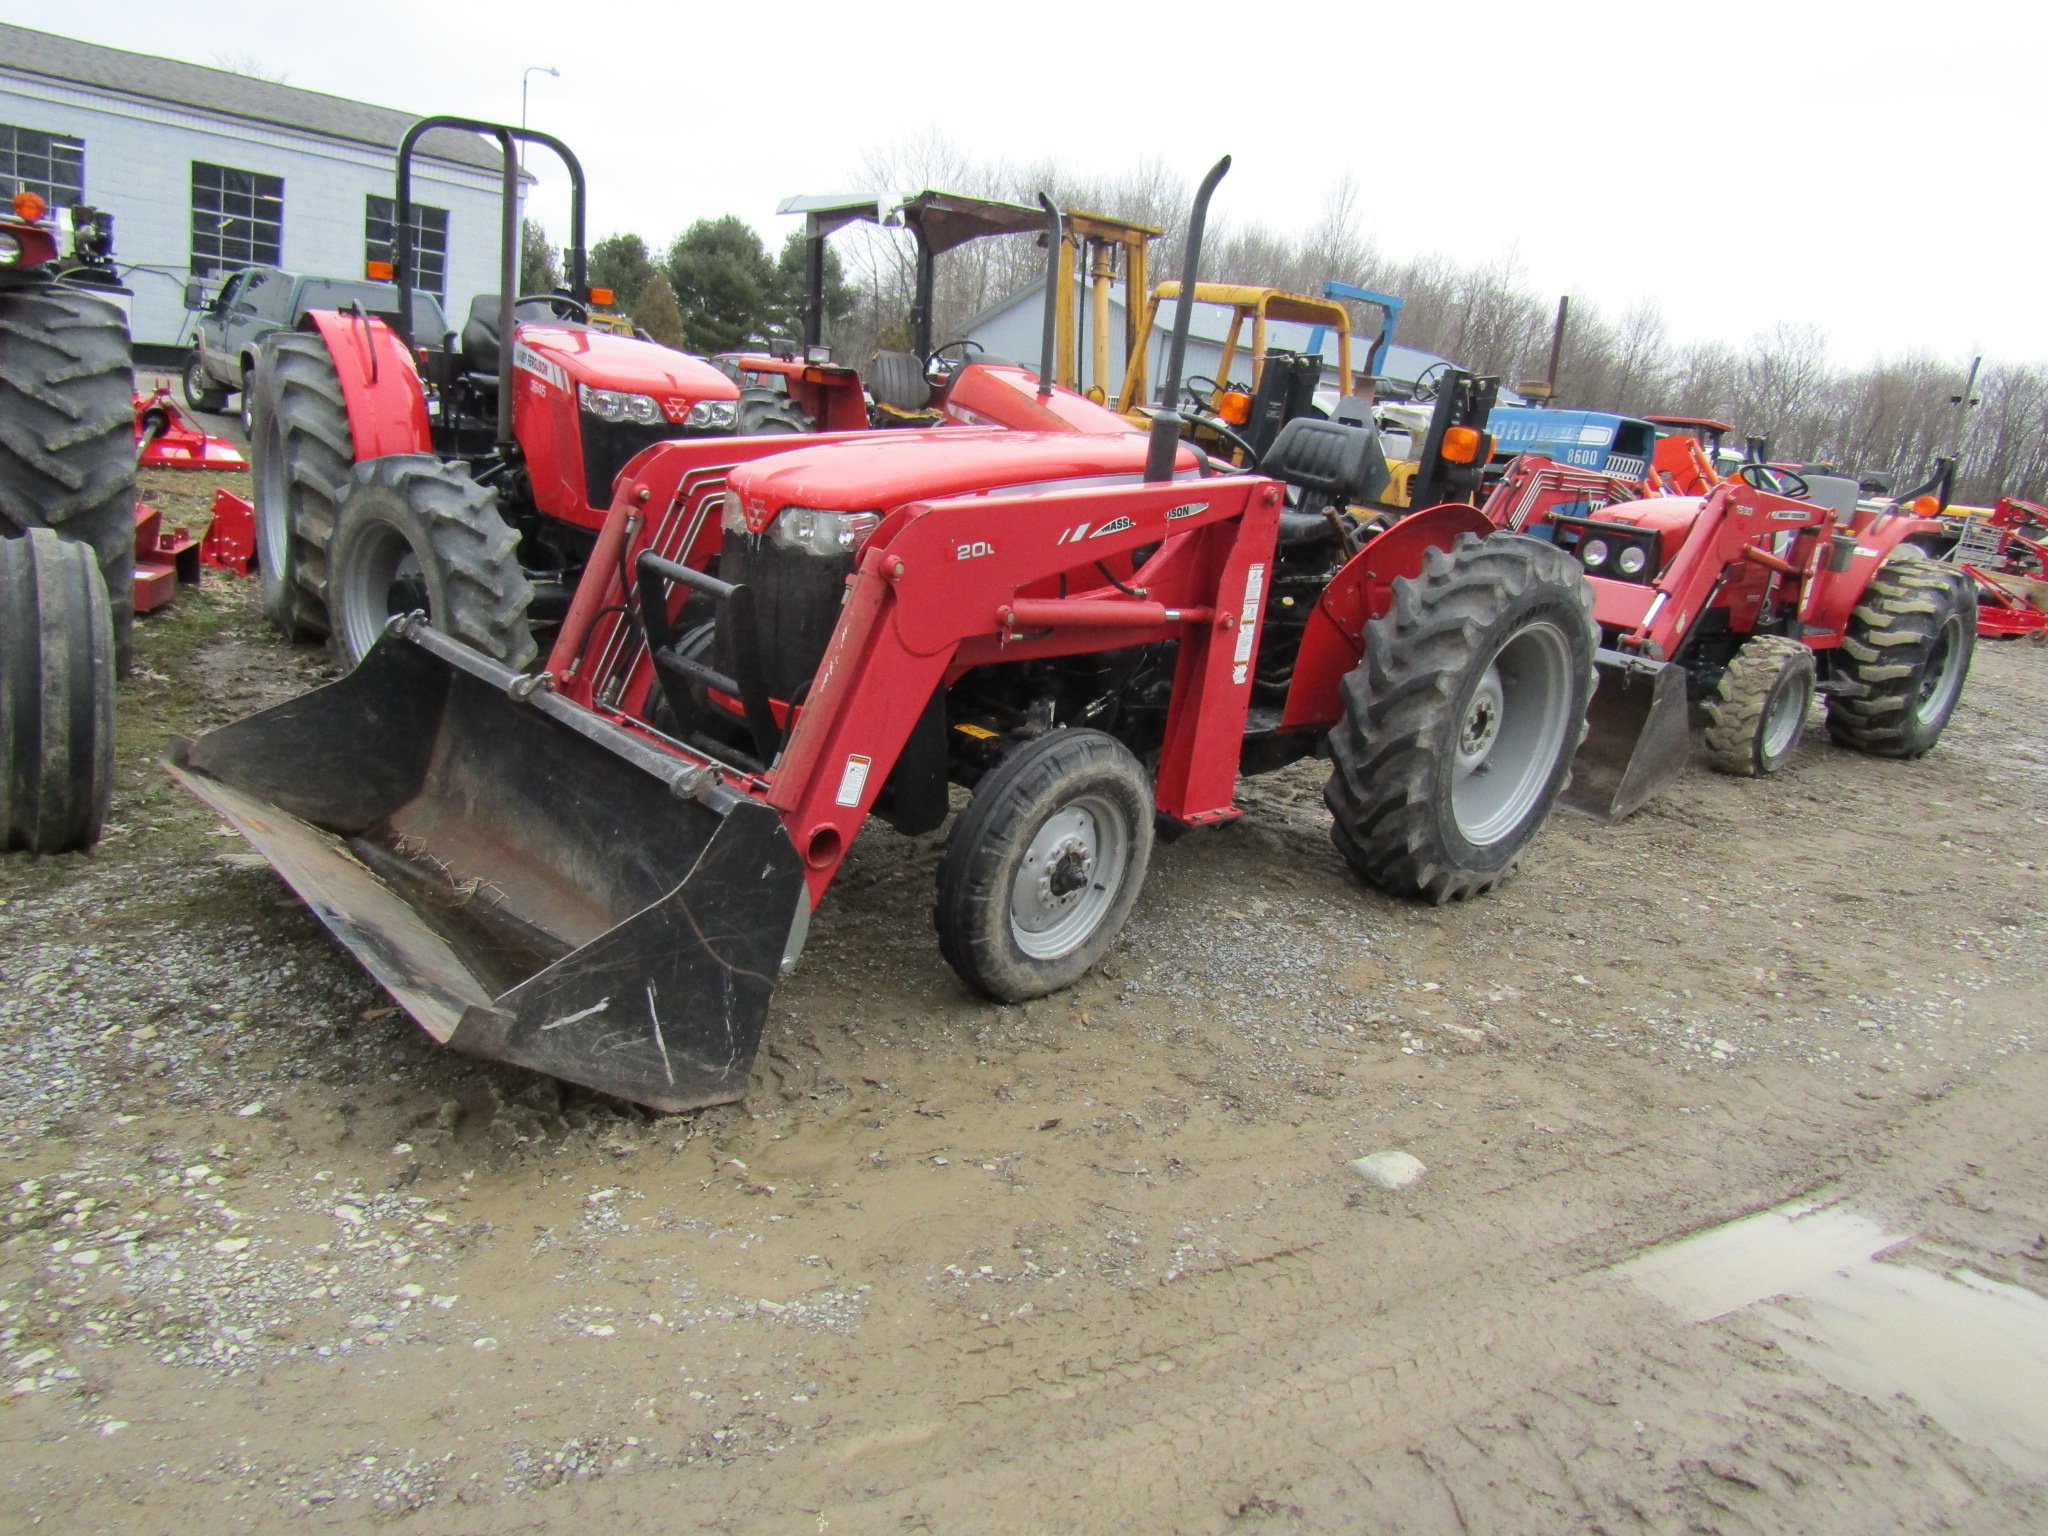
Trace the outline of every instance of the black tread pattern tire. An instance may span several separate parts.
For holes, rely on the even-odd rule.
[[[46,529],[30,529],[21,537],[0,539],[0,849],[52,853],[92,847],[101,834],[111,796],[115,742],[115,656],[111,609],[98,565],[89,548]]]
[[[762,435],[776,433],[808,433],[813,430],[813,423],[793,402],[769,392],[742,392],[736,414],[735,435]]]
[[[1777,771],[1789,761],[1803,732],[1795,732],[1790,742],[1775,755],[1766,751],[1765,724],[1783,687],[1799,687],[1810,707],[1816,671],[1813,651],[1800,640],[1782,636],[1757,635],[1744,642],[1724,670],[1713,695],[1701,704],[1708,723],[1702,739],[1709,764],[1716,772],[1738,776],[1763,776]]]
[[[54,281],[0,290],[0,536],[46,526],[95,550],[114,626],[117,665],[124,674],[129,666],[133,622],[134,508],[137,455],[134,435],[132,356],[127,321],[119,306],[106,297]]]
[[[430,621],[439,631],[514,669],[523,670],[538,652],[527,617],[532,591],[518,561],[519,537],[499,513],[495,494],[475,483],[465,468],[424,453],[383,456],[355,466],[341,496],[338,525],[331,547],[331,644],[342,663],[353,666],[374,642],[376,634],[353,620],[359,605],[374,613],[385,601],[385,593],[374,590],[378,547],[393,548],[393,536],[403,540],[419,566]]]
[[[1921,558],[1894,559],[1877,572],[1854,610],[1840,649],[1839,666],[1847,680],[1863,685],[1861,695],[1831,694],[1827,710],[1828,731],[1835,743],[1870,755],[1916,759],[1936,745],[1965,687],[1975,645],[1978,614],[1977,589],[1966,574]],[[1948,664],[1962,669],[1946,702],[1928,716],[1921,711],[1922,690],[1936,682],[1928,675],[1948,631]]]
[[[186,361],[181,380],[182,392],[187,406],[192,410],[215,414],[226,413],[229,393],[206,373],[200,352],[195,348]]]
[[[1594,689],[1597,636],[1590,592],[1578,563],[1549,543],[1516,535],[1464,536],[1450,550],[1430,549],[1418,577],[1396,579],[1388,613],[1368,623],[1363,659],[1339,687],[1345,712],[1327,735],[1333,770],[1324,795],[1333,816],[1332,840],[1355,873],[1383,891],[1442,904],[1488,892],[1505,879],[1569,782],[1571,759],[1585,733],[1586,711]],[[1460,834],[1450,800],[1463,709],[1488,664],[1512,636],[1540,622],[1556,625],[1569,646],[1569,718],[1554,765],[1540,794],[1514,830],[1481,847]]]
[[[1103,732],[1072,728],[1057,730],[1017,748],[983,778],[951,830],[938,873],[934,915],[942,956],[969,987],[998,1001],[1015,1002],[1046,995],[1076,982],[1100,959],[1123,926],[1143,884],[1153,844],[1153,795],[1143,768],[1127,747]],[[1012,892],[1019,866],[1038,831],[1054,813],[1086,795],[1111,800],[1126,814],[1129,845],[1118,887],[1082,943],[1054,959],[1035,958],[1022,952],[1011,929]]]
[[[338,502],[354,463],[353,441],[337,370],[323,340],[316,333],[276,332],[264,341],[250,395],[254,424],[250,439],[264,613],[289,640],[314,641],[329,633],[327,593],[329,548],[335,531]]]

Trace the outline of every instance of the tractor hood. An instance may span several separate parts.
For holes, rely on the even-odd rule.
[[[735,467],[728,478],[750,530],[762,532],[786,506],[836,511],[890,511],[911,502],[971,495],[1138,482],[1144,471],[1149,439],[1133,431],[1110,436],[1076,432],[966,431],[938,430],[884,432],[860,439],[814,445]],[[1200,473],[1203,460],[1195,448],[1180,445],[1176,478]]]
[[[545,364],[556,364],[570,381],[621,392],[652,396],[664,402],[677,398],[693,402],[737,398],[738,386],[717,368],[700,358],[654,343],[574,326],[522,322],[516,327],[520,346],[515,355],[516,366],[549,378]],[[560,379],[550,380],[566,390]]]

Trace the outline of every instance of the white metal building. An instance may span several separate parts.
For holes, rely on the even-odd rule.
[[[191,335],[182,290],[191,277],[209,281],[245,265],[276,265],[293,272],[359,278],[368,259],[388,259],[396,144],[415,115],[215,69],[91,44],[0,23],[0,196],[27,187],[59,209],[82,201],[115,215],[115,256],[134,295],[133,328],[139,358],[169,363]],[[472,296],[497,289],[499,154],[494,144],[470,134],[442,132],[429,136],[414,168],[419,284],[434,291],[458,328]]]

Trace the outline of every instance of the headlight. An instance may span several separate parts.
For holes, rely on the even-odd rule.
[[[730,430],[736,423],[736,402],[732,400],[707,400],[696,403],[688,412],[683,425],[689,428],[712,430]]]
[[[799,507],[786,507],[777,517],[768,532],[776,545],[786,549],[800,549],[819,556],[834,557],[854,552],[882,521],[878,513],[868,511],[845,513],[822,511]]]
[[[723,495],[723,506],[721,522],[723,531],[729,534],[746,534],[749,530],[744,515],[739,492],[728,490]]]
[[[0,232],[0,266],[10,266],[17,262],[21,254],[21,246],[19,240],[11,234]]]
[[[579,401],[583,410],[606,421],[652,425],[660,423],[665,419],[660,403],[653,397],[598,388],[578,383]]]
[[[1632,577],[1637,576],[1645,569],[1648,559],[1647,553],[1640,545],[1630,545],[1621,550],[1616,559],[1616,567],[1622,575]]]
[[[1610,548],[1606,541],[1600,538],[1594,538],[1585,542],[1581,548],[1581,560],[1588,569],[1597,569],[1605,564],[1610,554]]]

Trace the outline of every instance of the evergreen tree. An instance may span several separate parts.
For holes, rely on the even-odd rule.
[[[705,354],[742,349],[777,327],[787,310],[782,272],[769,257],[757,233],[744,220],[730,215],[714,220],[700,220],[677,238],[668,251],[665,269],[681,312],[690,350]]]
[[[548,241],[543,225],[528,217],[522,221],[519,290],[521,295],[553,293],[563,282],[558,249]]]
[[[651,270],[631,303],[631,312],[636,326],[657,342],[681,350],[686,346],[686,332],[683,318],[668,278],[660,270]]]
[[[587,261],[590,287],[612,290],[617,297],[617,306],[638,317],[635,303],[656,271],[645,241],[635,233],[623,233],[602,238],[591,247]],[[673,306],[673,292],[668,296]]]
[[[784,243],[777,264],[782,284],[782,329],[793,338],[801,335],[806,249],[807,242],[801,229],[790,232]],[[852,312],[857,295],[848,283],[840,257],[828,240],[824,252],[822,293],[823,324],[826,329]]]

